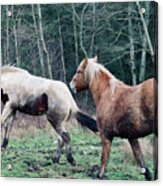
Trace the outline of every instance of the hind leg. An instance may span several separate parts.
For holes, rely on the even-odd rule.
[[[146,166],[145,162],[143,158],[143,156],[140,145],[138,139],[129,139],[129,142],[133,151],[133,153],[135,157],[136,160],[141,168],[141,173],[144,174],[144,175],[146,179],[146,180],[150,181],[152,179],[151,174],[149,170]]]
[[[66,153],[67,159],[70,164],[75,165],[76,163],[72,155],[72,153],[70,141],[71,141],[70,139],[70,135],[66,131],[63,126],[63,122],[64,118],[63,120],[64,117],[58,116],[58,118],[55,114],[55,118],[49,117],[48,118],[48,119],[52,125],[56,132],[58,136],[58,147],[54,157],[54,162],[57,162],[58,163],[60,159],[62,149],[64,144],[65,144],[66,148]]]
[[[59,135],[58,138],[57,150],[54,156],[53,161],[55,163],[59,163],[62,151],[64,144],[64,143],[61,137]]]
[[[72,155],[71,141],[69,133],[64,131],[62,134],[62,139],[64,140],[66,148],[66,151],[67,161],[73,166],[77,165],[76,164],[76,162]]]

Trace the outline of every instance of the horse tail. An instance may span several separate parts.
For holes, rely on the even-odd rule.
[[[95,133],[99,131],[98,129],[96,120],[91,117],[85,113],[79,110],[77,111],[76,111],[74,115],[77,120],[81,125],[82,127],[86,127]]]

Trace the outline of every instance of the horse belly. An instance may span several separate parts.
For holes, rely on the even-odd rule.
[[[124,138],[137,138],[146,136],[154,132],[153,129],[153,120],[149,120],[145,118],[141,118],[141,116],[138,117],[138,116],[134,118],[127,114],[126,113],[117,123],[116,128],[117,136]]]
[[[26,104],[22,106],[17,108],[17,110],[18,110],[23,113],[31,115],[36,115],[34,116],[43,115],[48,109],[48,97],[44,92],[43,94],[35,98],[33,96],[29,97],[28,101],[25,103]]]

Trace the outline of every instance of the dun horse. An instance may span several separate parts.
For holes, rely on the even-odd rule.
[[[5,66],[1,68],[1,99],[4,104],[4,108],[2,114],[1,123],[4,133],[3,137],[2,148],[4,148],[7,146],[10,133],[15,115],[17,111],[28,114],[37,116],[45,114],[48,120],[56,131],[58,135],[58,148],[53,160],[58,163],[61,155],[61,149],[65,143],[66,149],[66,153],[67,159],[73,166],[76,163],[72,155],[71,147],[70,142],[70,136],[63,126],[64,122],[76,120],[80,122],[84,126],[95,132],[97,131],[96,121],[87,115],[80,111],[73,98],[68,88],[63,82],[50,80],[32,75],[25,70],[11,66]]]
[[[157,137],[156,105],[156,94],[155,90],[157,90],[156,83],[154,79],[149,79],[138,85],[134,86],[129,86],[125,84],[117,79],[106,69],[101,65],[97,63],[97,57],[89,59],[84,59],[80,64],[75,75],[70,83],[70,87],[75,92],[79,92],[88,89],[90,89],[94,99],[96,107],[96,112],[97,124],[99,128],[102,145],[101,163],[101,167],[99,177],[102,178],[104,174],[107,163],[109,157],[111,145],[113,137],[127,138],[132,148],[135,157],[137,161],[141,168],[141,173],[144,174],[147,180],[151,180],[151,175],[143,159],[143,157],[139,143],[138,138],[143,137],[154,132]]]

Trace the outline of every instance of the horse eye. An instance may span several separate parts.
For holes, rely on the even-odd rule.
[[[82,71],[77,71],[77,75],[78,74],[82,73]]]

